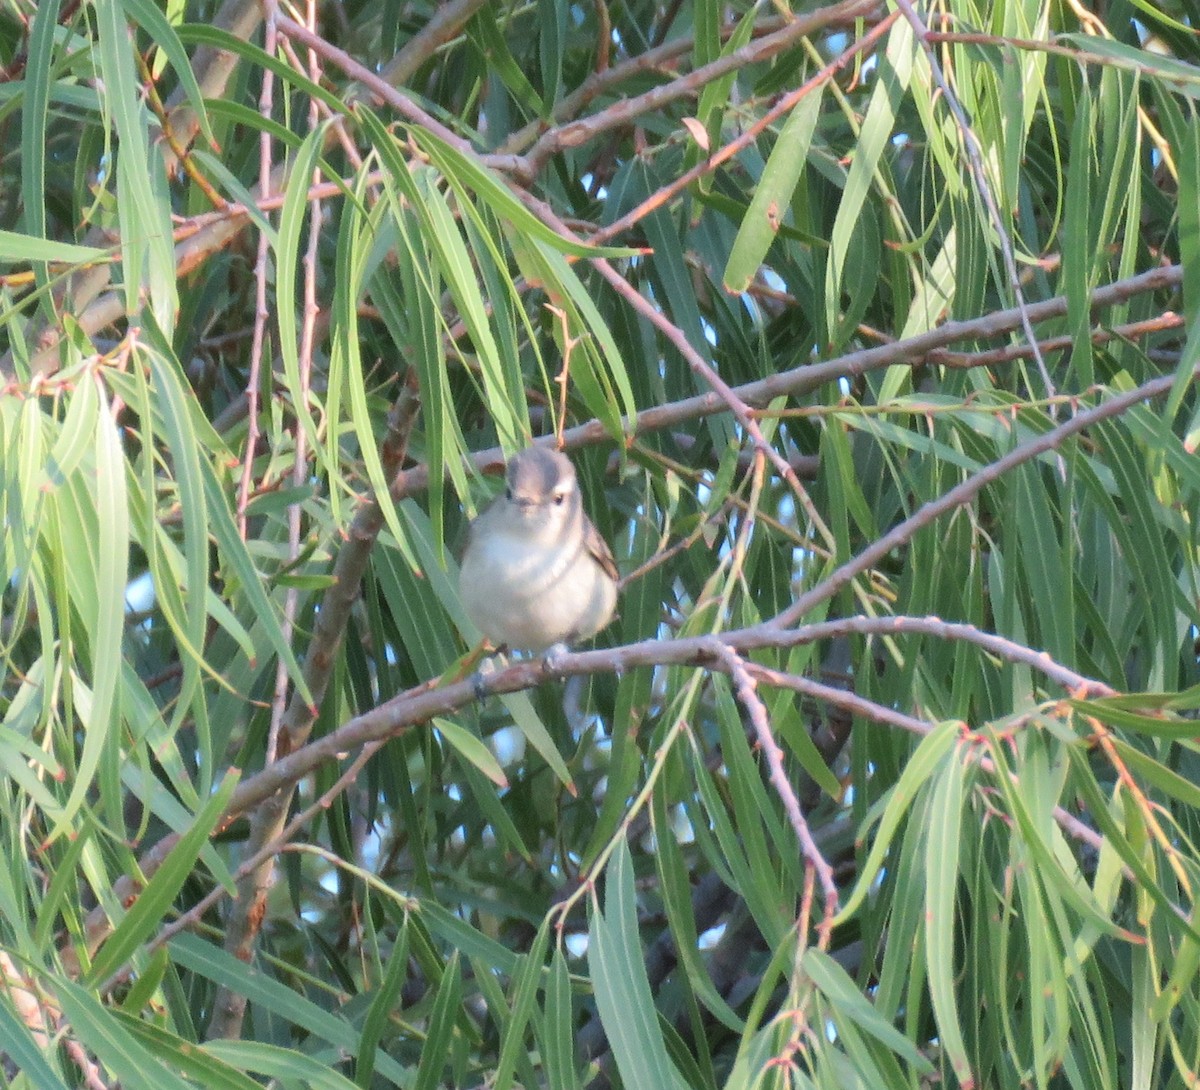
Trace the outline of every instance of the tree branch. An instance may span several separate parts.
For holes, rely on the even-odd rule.
[[[819,604],[833,597],[856,576],[873,566],[941,515],[972,500],[985,487],[1015,467],[1061,446],[1067,439],[1094,424],[1117,415],[1142,401],[1167,393],[1177,379],[1173,373],[1149,381],[1130,391],[1113,397],[1092,408],[1078,412],[1072,419],[1018,446],[1003,457],[980,470],[935,500],[926,503],[910,516],[881,536],[778,614],[769,624],[785,628],[796,624]]]

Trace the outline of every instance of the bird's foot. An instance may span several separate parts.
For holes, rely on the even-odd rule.
[[[569,653],[568,645],[561,641],[554,644],[543,653],[542,659],[545,670],[549,673],[556,676],[560,674],[564,659]]]
[[[498,661],[503,661],[502,654],[494,657],[486,657],[479,663],[479,668],[472,676],[471,680],[473,693],[479,701],[483,702],[491,695],[488,683],[489,676],[498,671]]]

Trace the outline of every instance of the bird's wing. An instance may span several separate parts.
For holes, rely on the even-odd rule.
[[[616,565],[614,556],[607,542],[588,517],[584,516],[584,533],[585,543],[589,553],[609,576],[615,581],[619,581],[619,575]]]

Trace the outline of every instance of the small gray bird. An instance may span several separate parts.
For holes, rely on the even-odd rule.
[[[618,574],[610,548],[584,512],[575,470],[567,456],[543,447],[531,447],[515,455],[507,465],[506,490],[470,526],[469,538],[460,569],[460,593],[469,618],[494,645],[535,652],[560,649],[565,644],[592,636],[608,624],[615,610]]]

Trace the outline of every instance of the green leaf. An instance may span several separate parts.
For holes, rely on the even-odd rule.
[[[574,1054],[574,1011],[570,977],[562,950],[557,948],[552,961],[545,997],[545,1013],[539,1036],[548,1085],[559,1090],[581,1090]]]
[[[106,98],[121,145],[116,167],[118,200],[122,206],[123,226],[121,240],[125,285],[126,313],[135,314],[142,310],[141,291],[147,291],[157,321],[164,330],[171,331],[178,306],[172,224],[164,187],[156,188],[155,181],[163,181],[161,157],[151,155],[138,78],[133,62],[127,24],[120,0],[98,0],[95,6],[98,19],[100,65],[107,92]]]
[[[561,253],[576,257],[611,257],[616,258],[638,256],[642,251],[635,247],[595,246],[573,240],[553,229],[527,209],[513,194],[512,189],[497,176],[481,166],[477,160],[464,154],[428,130],[414,127],[408,133],[414,141],[429,157],[467,204],[472,197],[482,200],[501,221],[511,225],[514,230],[539,241]]]
[[[217,1060],[230,1066],[254,1072],[275,1080],[295,1080],[295,1084],[314,1090],[354,1090],[355,1084],[334,1070],[331,1065],[338,1057],[329,1054],[310,1056],[297,1050],[253,1041],[214,1040],[205,1044],[205,1050]],[[397,1085],[409,1085],[408,1073],[397,1071],[390,1078],[397,1081]]]
[[[100,261],[108,255],[108,251],[92,247],[41,239],[34,236],[0,229],[0,260],[22,263],[35,261],[63,263],[73,265],[84,265]]]
[[[379,1042],[393,1012],[399,1004],[401,992],[408,970],[408,923],[407,918],[401,926],[395,943],[388,958],[385,971],[363,1022],[362,1035],[355,1065],[355,1083],[364,1088],[370,1087],[375,1069]]]
[[[346,1021],[323,1009],[293,989],[269,977],[216,947],[192,935],[180,934],[170,941],[169,948],[179,965],[235,992],[286,1024],[303,1029],[349,1055],[357,1054],[361,1040],[359,1032]],[[384,1053],[376,1053],[376,1069],[379,1075],[403,1085],[408,1084],[408,1076],[403,1067]],[[267,1054],[273,1063],[302,1063],[299,1054],[284,1050]],[[244,1060],[235,1060],[223,1049],[215,1048],[216,1042],[210,1042],[208,1047],[213,1054],[239,1066],[251,1066]],[[341,1085],[354,1085],[338,1075]],[[273,1068],[252,1067],[256,1070],[273,1070]]]
[[[756,276],[785,216],[801,173],[805,167],[811,141],[820,113],[822,91],[818,88],[801,99],[789,114],[767,162],[733,244],[723,276],[725,290],[737,293],[745,291]]]
[[[115,1015],[123,1028],[142,1043],[156,1056],[164,1060],[208,1090],[252,1090],[260,1085],[234,1066],[213,1056],[207,1048],[198,1046],[152,1024],[119,1012]]]
[[[926,831],[925,863],[928,880],[926,895],[925,942],[928,959],[929,989],[941,1041],[948,1054],[956,1076],[963,1085],[975,1083],[967,1053],[955,984],[958,973],[955,958],[957,922],[956,906],[966,768],[958,752],[943,763],[934,782]]]
[[[537,990],[542,978],[550,928],[548,915],[543,921],[527,953],[522,955],[513,983],[510,1009],[511,1015],[505,1028],[496,1069],[494,1085],[497,1090],[507,1090],[512,1084],[513,1073],[518,1063],[519,1054],[524,1050],[526,1030],[535,1008]]]
[[[451,720],[435,716],[432,722],[449,744],[462,758],[475,767],[496,785],[503,788],[508,786],[508,781],[499,763],[484,743],[474,735]]]
[[[136,1090],[191,1090],[191,1085],[179,1076],[131,1032],[125,1019],[120,1014],[107,1010],[88,992],[64,977],[58,977],[55,982],[55,992],[64,1017],[78,1041],[97,1057],[106,1070],[124,1086]]]
[[[0,989],[0,1037],[4,1042],[5,1051],[16,1068],[21,1071],[35,1090],[67,1090],[67,1085],[47,1061],[44,1046],[35,1041],[29,1029],[18,1019],[8,1005],[12,1000],[14,982],[9,981],[4,989]]]
[[[891,1022],[883,1017],[861,992],[842,967],[827,954],[819,950],[810,948],[806,950],[801,960],[801,967],[815,985],[836,1008],[873,1037],[901,1056],[921,1072],[931,1075],[933,1066],[914,1044],[896,1029]]]
[[[918,794],[939,769],[959,735],[959,725],[949,721],[939,725],[925,737],[905,764],[903,772],[887,796],[879,820],[879,827],[870,838],[871,848],[859,871],[859,878],[850,897],[846,899],[834,920],[835,927],[848,920],[858,908],[877,879],[879,869],[890,848],[901,821]],[[866,827],[859,834],[860,840],[865,839]]]
[[[573,780],[570,772],[549,731],[538,714],[527,693],[520,692],[501,695],[500,699],[519,730],[542,757],[558,779],[570,790],[574,790]]]
[[[160,927],[179,891],[192,874],[195,863],[224,812],[239,778],[237,772],[228,771],[219,786],[196,816],[191,828],[181,836],[155,873],[95,956],[87,977],[93,984],[103,981],[122,966],[144,940]]]
[[[93,452],[96,464],[94,514],[89,511],[83,518],[95,518],[96,555],[93,581],[86,588],[92,675],[92,689],[86,712],[87,729],[71,792],[47,840],[52,841],[66,833],[91,788],[106,749],[116,744],[116,729],[119,710],[118,680],[122,671],[121,652],[124,621],[129,533],[124,457],[108,409],[107,399],[101,395],[99,419],[93,435],[95,446]]]
[[[435,1090],[441,1083],[451,1038],[455,1031],[455,1025],[460,1014],[462,981],[459,966],[459,952],[455,951],[446,965],[437,992],[429,1020],[429,1025],[415,1080],[412,1084],[414,1090]]]
[[[631,857],[625,841],[620,841],[609,862],[604,913],[595,910],[590,926],[588,956],[597,1007],[624,1084],[630,1087],[653,1087],[657,1090],[686,1090],[687,1084],[669,1058],[657,1018],[646,974],[636,910]]]
[[[498,76],[515,99],[530,113],[548,120],[549,113],[542,98],[530,82],[512,54],[497,22],[495,13],[490,6],[484,5],[475,14],[467,26],[467,33],[482,55],[488,70]]]
[[[216,140],[210,126],[203,94],[193,72],[190,60],[183,45],[170,22],[150,0],[121,0],[128,17],[144,28],[170,62],[191,109],[195,113],[200,130],[208,141],[215,146]]]

